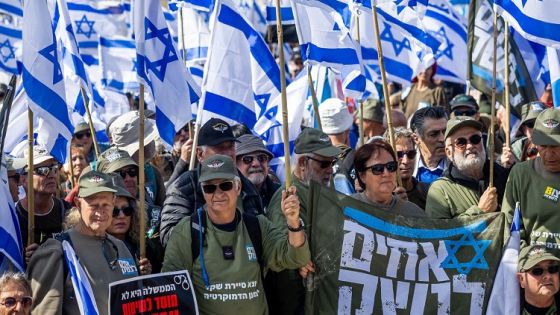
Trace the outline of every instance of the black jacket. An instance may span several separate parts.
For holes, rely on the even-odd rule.
[[[190,215],[197,209],[205,204],[203,193],[198,180],[200,167],[197,169],[185,172],[168,186],[163,208],[161,212],[160,234],[161,242],[165,248],[174,226],[183,218]],[[240,197],[242,197],[243,211],[255,215],[264,214],[262,202],[259,194],[254,185],[245,177],[239,171],[239,175],[242,185],[242,189]]]

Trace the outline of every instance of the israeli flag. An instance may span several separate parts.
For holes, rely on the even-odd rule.
[[[519,283],[517,276],[518,259],[520,247],[520,232],[522,224],[522,217],[519,202],[517,202],[511,227],[509,239],[507,245],[500,262],[497,273],[494,279],[494,283],[488,304],[486,314],[521,314],[519,296],[520,298]]]
[[[510,24],[514,28],[526,38],[532,41],[546,46],[550,46],[556,48],[560,48],[560,15],[557,13],[560,12],[560,1],[554,0],[494,0],[494,7],[495,11],[505,18]]]
[[[161,138],[167,145],[172,146],[175,134],[192,119],[191,104],[197,101],[200,94],[199,88],[186,71],[178,54],[162,11],[160,1],[137,0],[134,4],[134,29],[137,54],[137,71],[139,79],[150,88],[155,102],[156,116],[156,124]]]
[[[69,109],[65,100],[65,87],[60,55],[46,2],[45,0],[25,1],[23,23],[23,54],[22,79],[24,88],[29,100],[29,104],[35,115],[44,119],[46,124],[51,125],[56,132],[51,137],[48,148],[51,152],[63,164],[68,151],[68,144],[72,137],[74,128],[71,122]]]
[[[62,243],[65,261],[68,267],[69,275],[72,281],[74,292],[81,315],[98,315],[99,313],[92,288],[86,273],[79,261],[74,250],[68,241],[64,240]]]
[[[0,213],[0,253],[2,254],[0,258],[2,261],[9,260],[13,266],[22,272],[25,272],[23,254],[23,248],[19,223],[14,203],[8,187],[8,180],[4,156],[2,153],[2,165],[0,168],[0,203],[3,209]],[[2,262],[2,266],[6,266],[6,264]],[[4,270],[0,269],[0,273]]]
[[[550,82],[550,72],[548,64],[547,50],[546,46],[541,45],[527,40],[514,30],[510,28],[510,33],[518,48],[521,56],[523,56],[523,60],[527,69],[528,76],[532,81],[536,96],[537,95],[542,95],[546,87]],[[518,83],[524,80],[517,80]]]
[[[13,74],[19,74],[18,66],[18,62],[21,62],[21,47],[22,33],[21,29],[15,28],[6,24],[2,24],[0,27],[0,70]]]
[[[296,23],[294,17],[292,10],[289,0],[280,0],[280,8],[282,21],[282,25],[288,25]],[[275,0],[268,0],[266,7],[266,20],[267,24],[272,25],[276,25],[276,4]]]
[[[210,39],[210,30],[209,23],[210,17],[209,13],[191,8],[183,8],[184,37],[186,61],[190,62],[197,62],[206,61]]]
[[[209,12],[213,11],[214,4],[214,0],[169,0],[168,2],[170,10],[171,10],[175,11],[179,9],[179,7],[186,7],[191,8],[202,11]]]
[[[233,0],[237,7],[240,13],[247,19],[254,29],[258,31],[261,35],[265,35],[267,31],[267,23],[265,14],[259,5],[256,0]]]
[[[362,67],[361,53],[357,44],[352,38],[349,29],[349,20],[344,18],[349,9],[346,4],[336,0],[327,2],[314,0],[291,0],[293,10],[296,21],[298,38],[300,45],[302,58],[307,62],[331,67],[341,71],[345,95],[354,98],[360,98],[365,89],[366,82]]]
[[[0,11],[7,13],[8,14],[23,17],[23,13],[21,1],[19,0],[0,0]]]
[[[120,92],[134,91],[138,91],[139,86],[137,77],[136,64],[136,51],[135,42],[125,37],[118,37],[108,38],[101,36],[99,38],[99,61],[102,73],[101,84],[104,89],[109,89]]]
[[[435,58],[437,62],[437,69],[436,76],[440,79],[461,84],[465,84],[467,77],[466,71],[467,69],[467,23],[465,18],[457,14],[453,14],[454,10],[450,3],[446,0],[430,0],[430,4],[422,21],[426,31],[441,41],[441,44],[435,52]]]
[[[560,57],[559,50],[551,47],[547,47],[548,61],[550,72],[550,82],[552,89],[554,107],[560,108]]]

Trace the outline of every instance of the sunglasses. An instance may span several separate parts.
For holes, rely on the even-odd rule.
[[[461,149],[464,149],[468,143],[471,143],[473,145],[477,145],[481,142],[482,138],[480,135],[474,134],[476,135],[473,135],[467,139],[462,137],[456,139],[455,142],[455,146]]]
[[[316,159],[308,156],[307,158],[319,163],[319,167],[322,169],[325,169],[329,167],[332,167],[337,163],[338,159],[334,159],[329,161],[321,160]]]
[[[401,159],[406,155],[408,159],[414,159],[416,157],[417,151],[415,150],[410,150],[408,151],[397,151],[397,155],[398,159]]]
[[[122,170],[118,171],[119,175],[124,179],[126,178],[126,174],[127,175],[131,177],[137,177],[138,175],[138,171],[136,168],[132,168],[127,170]]]
[[[56,165],[38,167],[34,169],[34,173],[41,176],[48,176],[51,172],[55,173],[58,172],[59,168],[59,166],[58,164],[54,164]]]
[[[129,205],[129,206],[121,208],[114,207],[113,212],[113,217],[118,217],[122,211],[123,214],[128,217],[132,216],[133,212],[134,214],[134,209],[133,207]]]
[[[74,136],[76,139],[81,140],[84,136],[88,138],[92,137],[90,132],[84,132],[82,133],[76,133]]]
[[[16,174],[8,176],[9,179],[13,179],[14,181],[19,182],[20,178],[20,174],[17,174],[16,172]]]
[[[366,171],[371,169],[372,174],[375,175],[379,175],[383,174],[385,169],[387,169],[390,173],[394,173],[397,170],[398,164],[396,161],[392,161],[385,164],[376,164],[365,168]]]
[[[216,191],[218,187],[222,192],[226,192],[232,190],[233,186],[233,181],[227,181],[217,184],[203,184],[202,187],[203,192],[207,194],[212,194]]]
[[[529,128],[532,129],[534,128],[535,122],[536,121],[532,121],[528,122],[525,122],[524,125]]]
[[[252,164],[255,159],[260,163],[264,163],[268,161],[268,156],[264,154],[259,154],[261,155],[254,156],[250,155],[246,155],[241,158],[244,164],[248,165]]]
[[[532,275],[535,276],[541,276],[544,274],[545,268],[539,267],[537,267],[527,271],[528,272]],[[553,266],[548,266],[546,269],[549,274],[555,274],[559,272],[560,266],[558,265],[551,265]]]
[[[462,110],[457,110],[453,111],[453,112],[456,117],[463,116],[474,116],[477,112],[476,110],[472,109],[471,110],[461,111]]]
[[[3,302],[0,302],[0,304],[5,306],[6,308],[10,309],[14,308],[17,304],[19,302],[21,302],[24,308],[28,308],[32,306],[33,301],[32,297],[28,296],[26,296],[19,298],[20,299],[13,297],[6,297]]]

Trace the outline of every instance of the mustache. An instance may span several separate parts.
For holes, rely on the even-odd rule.
[[[248,171],[249,174],[260,173],[264,173],[264,168],[260,167],[256,168],[249,168]]]

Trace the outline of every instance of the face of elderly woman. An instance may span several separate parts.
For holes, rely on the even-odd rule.
[[[365,189],[366,193],[379,201],[386,201],[390,200],[395,186],[396,172],[390,172],[385,165],[390,162],[394,162],[394,160],[390,153],[385,150],[380,150],[378,153],[370,158],[365,165],[367,169],[361,173],[361,177],[360,177],[365,184],[366,188]],[[372,171],[371,167],[375,165],[382,165],[384,166],[381,172]]]
[[[116,197],[115,205],[113,213],[113,217],[111,225],[108,229],[107,232],[116,237],[120,239],[124,239],[131,226],[131,220],[134,209],[130,204],[126,197]]]
[[[5,286],[1,288],[0,297],[0,315],[25,315],[30,314],[31,309],[32,305],[31,293],[26,290],[24,286],[19,283],[15,281],[8,281]]]

